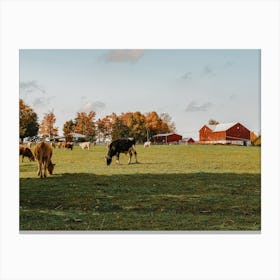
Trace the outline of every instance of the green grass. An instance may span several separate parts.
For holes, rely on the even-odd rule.
[[[27,230],[162,230],[261,230],[261,186],[260,163],[260,147],[254,147],[186,145],[160,146],[145,148],[137,146],[139,164],[127,165],[128,157],[121,153],[121,165],[116,165],[114,160],[110,166],[106,166],[104,158],[107,151],[104,146],[96,146],[89,151],[76,147],[72,150],[55,149],[53,155],[53,161],[56,165],[53,175],[41,180],[37,175],[37,164],[26,159],[24,163],[19,162],[20,166],[20,230]]]

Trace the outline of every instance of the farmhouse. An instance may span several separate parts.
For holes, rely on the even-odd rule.
[[[250,142],[250,131],[246,127],[239,123],[222,123],[224,124],[210,125],[204,125],[199,131],[199,139],[200,143],[219,144],[227,144],[244,145],[248,145]]]
[[[82,140],[83,141],[84,141],[86,136],[82,134],[76,133],[70,133],[70,137],[71,135],[72,139],[67,139],[69,140],[65,139],[68,137],[62,136],[57,136],[53,139],[56,139],[54,140],[59,142],[66,141],[71,141],[78,142]]]
[[[153,136],[153,143],[161,144],[178,143],[182,140],[182,136],[175,133],[166,133],[164,134],[158,134]]]

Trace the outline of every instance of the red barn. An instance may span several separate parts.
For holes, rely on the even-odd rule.
[[[249,130],[241,124],[239,123],[224,123],[226,124],[208,125],[204,125],[199,131],[199,141],[203,143],[216,143],[227,144],[246,145],[251,142],[250,141],[250,130]]]
[[[190,144],[195,143],[195,140],[193,138],[189,137],[187,138],[183,138],[181,142],[182,143],[186,144]]]
[[[153,136],[153,143],[163,144],[174,143],[178,143],[182,140],[182,136],[175,133],[168,133],[164,134],[158,134]]]

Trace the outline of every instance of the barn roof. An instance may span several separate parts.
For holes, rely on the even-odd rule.
[[[225,131],[237,124],[237,122],[233,122],[231,123],[223,123],[215,125],[207,125],[207,127],[208,127],[214,132],[220,132]]]
[[[77,133],[71,133],[72,137],[81,138],[85,138],[85,135]]]
[[[175,133],[165,133],[163,134],[159,134],[152,136],[155,137],[163,137],[171,135],[175,135],[173,134],[178,135],[181,136],[179,134]]]

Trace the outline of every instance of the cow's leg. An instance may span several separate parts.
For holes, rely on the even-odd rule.
[[[22,161],[23,163],[24,156],[23,154],[22,157]]]
[[[119,158],[120,154],[121,153],[117,153],[116,156],[116,163],[119,164],[120,164]]]
[[[132,155],[132,151],[129,151],[129,157],[128,164],[132,163],[131,162]]]
[[[41,177],[42,179],[42,165],[38,160],[38,171],[37,175]]]
[[[44,176],[46,179],[47,175],[47,171],[48,161],[45,161],[43,165],[44,165]]]
[[[136,160],[136,163],[138,163],[137,157],[137,153],[135,149],[134,151],[134,155]]]

